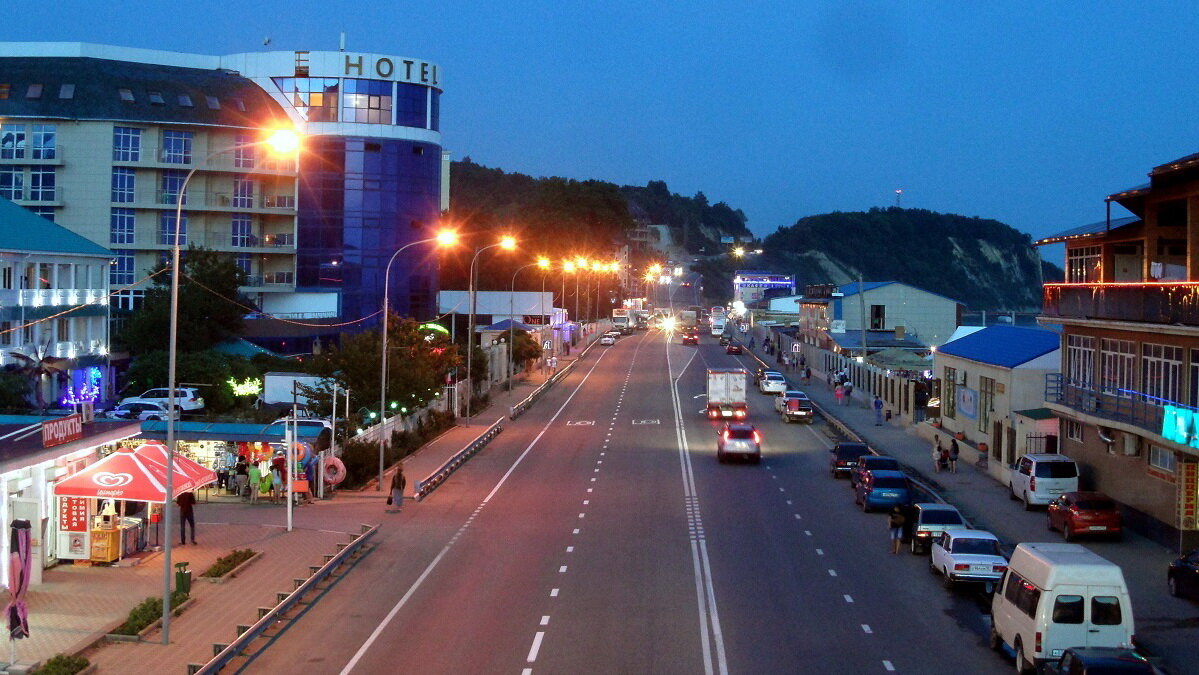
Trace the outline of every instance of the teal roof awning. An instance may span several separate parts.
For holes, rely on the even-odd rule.
[[[187,421],[176,422],[175,436],[178,440],[189,441],[200,441],[204,440],[217,441],[282,443],[284,439],[284,423],[274,423],[266,425],[254,423],[222,423]],[[166,440],[166,421],[143,421],[142,426],[142,437],[157,440]],[[302,426],[297,429],[299,441],[314,442],[319,436],[321,429],[307,428]]]

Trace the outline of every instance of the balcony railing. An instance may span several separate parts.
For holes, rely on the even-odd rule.
[[[1199,282],[1150,282],[1146,283],[1099,283],[1045,284],[1043,292],[1043,314],[1048,317],[1121,321],[1156,324],[1199,326]]]
[[[1195,408],[1133,390],[1098,386],[1068,378],[1059,373],[1046,374],[1045,398],[1047,402],[1059,404],[1092,416],[1132,425],[1156,434],[1161,433],[1165,405],[1195,411]]]
[[[254,235],[231,235],[230,240],[231,247],[238,248],[295,248],[295,233],[277,233],[275,234],[267,234],[262,236]]]
[[[92,303],[107,304],[107,294],[99,289],[21,289],[19,297],[19,305],[29,307],[54,306],[88,304]]]

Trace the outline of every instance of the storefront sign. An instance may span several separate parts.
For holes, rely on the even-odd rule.
[[[1199,472],[1199,464],[1192,462],[1179,462],[1178,467],[1179,479],[1179,521],[1181,529],[1188,530],[1199,529],[1199,523],[1197,519],[1196,502],[1199,489],[1196,479]]]
[[[59,445],[82,438],[83,432],[81,415],[74,414],[59,419],[42,422],[42,439],[43,447],[47,448]]]
[[[59,530],[69,532],[87,532],[87,499],[74,497],[59,497]]]

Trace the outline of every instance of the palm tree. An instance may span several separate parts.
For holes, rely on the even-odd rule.
[[[36,398],[37,407],[43,411],[48,407],[44,394],[43,379],[65,373],[68,369],[72,359],[50,356],[50,342],[43,345],[34,346],[34,356],[27,356],[18,352],[10,352],[10,356],[19,362],[15,372],[23,376],[28,380]]]

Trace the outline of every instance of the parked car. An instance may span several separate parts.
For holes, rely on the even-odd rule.
[[[911,501],[911,488],[909,480],[902,472],[878,470],[870,473],[860,482],[855,490],[855,503],[860,504],[865,513],[875,509],[890,509],[895,506],[907,506]]]
[[[755,387],[762,379],[766,373],[771,372],[776,372],[764,366],[759,366],[755,372],[754,379]]]
[[[980,582],[985,584],[986,593],[991,593],[1007,569],[1007,561],[1002,554],[997,537],[990,532],[970,529],[947,530],[932,543],[929,560],[930,572],[942,575],[946,588],[961,582]]]
[[[947,531],[969,529],[969,526],[958,510],[950,504],[930,503],[917,503],[912,505],[911,527],[912,531],[910,546],[913,554],[921,554],[929,552],[933,542],[939,538]]]
[[[857,463],[860,457],[872,454],[867,445],[859,442],[838,442],[830,450],[830,471],[833,478],[837,478],[843,475],[848,475]]]
[[[718,431],[717,452],[717,460],[722,463],[731,455],[738,455],[759,464],[761,457],[761,435],[752,424],[740,422],[727,423]]]
[[[1050,502],[1047,511],[1047,525],[1050,530],[1061,530],[1066,541],[1070,541],[1079,535],[1092,534],[1100,534],[1111,535],[1119,539],[1122,535],[1122,516],[1115,501],[1101,492],[1069,492]]]
[[[782,401],[782,409],[780,413],[782,420],[786,423],[793,421],[800,421],[810,423],[814,422],[815,418],[815,409],[811,400],[800,392],[801,396],[787,398]],[[779,397],[780,400],[785,397]]]
[[[881,470],[900,471],[901,467],[897,460],[893,457],[869,454],[865,454],[857,459],[857,463],[852,466],[850,473],[850,483],[852,488],[856,488],[857,484],[872,470]]]
[[[1199,549],[1195,549],[1181,556],[1170,563],[1167,574],[1167,581],[1170,594],[1176,597],[1188,597],[1199,601]]]
[[[206,406],[197,388],[175,387],[175,406],[184,411],[192,411],[201,410]],[[128,397],[121,400],[119,404],[138,402],[156,402],[168,405],[170,389],[164,387],[147,390],[138,396]]]
[[[1073,647],[1065,650],[1058,661],[1046,663],[1041,672],[1045,675],[1156,675],[1163,672],[1134,650],[1125,648],[1097,647]]]
[[[1068,457],[1055,453],[1031,453],[1022,456],[1011,471],[1009,482],[1011,498],[1022,500],[1026,510],[1031,510],[1034,505],[1045,505],[1065,493],[1078,491],[1078,468],[1076,463]]]
[[[729,342],[726,347],[726,354],[735,354],[739,355],[743,353],[742,344],[735,342]]]
[[[768,371],[758,383],[759,391],[764,394],[770,394],[777,395],[786,391],[787,387],[787,383],[785,377],[780,373],[773,371]]]
[[[178,419],[179,415],[178,408],[172,413],[165,404],[152,401],[135,401],[127,403],[123,403],[101,414],[102,417],[112,419],[137,419],[147,421],[165,420],[171,418]]]
[[[602,346],[611,346],[616,343],[616,339],[609,335],[605,335],[600,338],[599,344]]]
[[[1015,653],[1018,672],[1031,672],[1041,664],[1059,658],[1068,648],[1081,646],[1131,648],[1135,630],[1133,612],[1127,587],[1121,568],[1080,545],[1063,543],[1019,543],[1013,553],[1003,580],[993,597],[990,645],[997,650],[1007,644]]]

